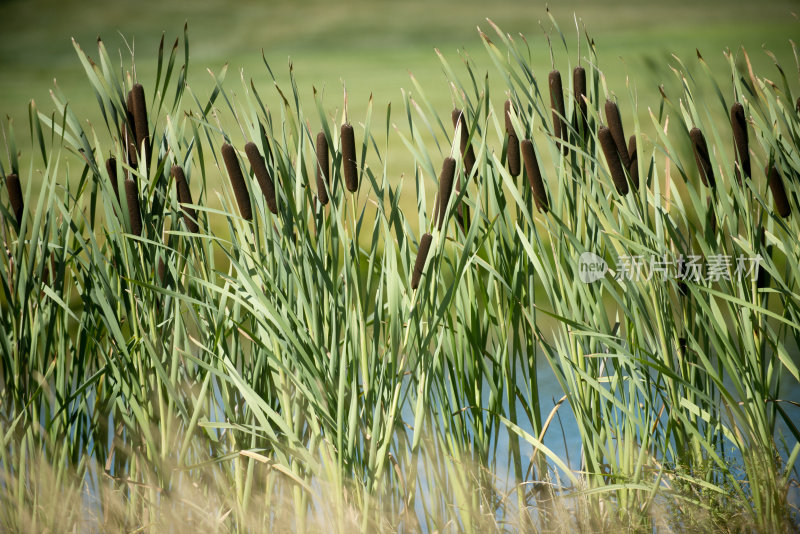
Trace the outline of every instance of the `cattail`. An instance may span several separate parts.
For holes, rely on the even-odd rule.
[[[737,158],[739,166],[746,177],[750,177],[751,173],[750,155],[748,148],[748,134],[746,121],[743,107],[741,103],[736,102],[731,106],[730,116]],[[741,177],[739,173],[739,169],[737,166],[736,171],[737,180],[741,185]]]
[[[608,127],[604,126],[600,126],[598,130],[598,139],[604,154],[611,174],[617,190],[620,195],[626,195],[629,190],[622,166],[616,144]]]
[[[505,127],[508,138],[507,147],[507,161],[510,174],[515,177],[521,173],[519,145],[519,141],[512,124],[511,115],[512,103],[510,99],[505,102]]]
[[[549,73],[549,83],[551,106],[554,130],[554,136],[565,142],[567,135],[567,128],[563,121],[565,114],[563,92],[561,76],[559,70],[554,70]],[[562,143],[562,149],[566,150],[566,145]]]
[[[796,105],[796,110],[800,115],[800,97],[798,97]]]
[[[414,266],[412,277],[411,286],[412,290],[416,290],[418,288],[419,284],[429,251],[432,240],[432,235],[429,233],[425,233],[421,238]]]
[[[757,264],[756,262],[757,276],[756,284],[758,289],[766,288],[769,287],[771,279],[769,272],[759,261]],[[768,245],[766,248],[766,259],[771,261],[772,257],[773,245]],[[760,233],[760,238],[761,246],[763,247],[766,241],[765,230],[762,225]]]
[[[347,188],[351,193],[358,191],[358,175],[355,143],[353,127],[348,123],[341,125],[341,133],[340,131],[342,150],[342,160],[345,182]]]
[[[713,171],[705,138],[701,130],[695,127],[690,130],[690,136],[697,166],[700,173],[701,180],[705,186],[714,188],[715,182]]]
[[[17,224],[21,227],[24,205],[23,196],[20,181],[17,174],[9,174],[6,178],[6,185],[8,192],[11,205]]]
[[[638,188],[639,182],[638,160],[636,138],[633,134],[629,139],[628,150],[627,148],[630,163],[629,174],[634,188]]]
[[[182,167],[176,165],[171,167],[171,174],[175,180],[177,197],[184,213],[184,220],[188,230],[193,233],[197,233],[199,229],[197,222],[196,210],[188,205],[193,204],[189,187]]]
[[[448,205],[452,190],[455,170],[455,159],[448,157],[444,159],[439,181],[438,204],[438,229],[441,230],[445,221],[446,209]]]
[[[573,80],[574,98],[577,104],[576,113],[577,119],[576,130],[581,134],[585,135],[587,129],[587,105],[584,98],[586,95],[586,73],[583,67],[577,66],[573,71]]]
[[[317,168],[316,172],[317,186],[317,192],[319,200],[322,205],[326,205],[329,201],[329,196],[326,186],[327,178],[329,175],[329,154],[328,143],[324,131],[320,131],[317,136],[316,141]]]
[[[161,284],[165,285],[166,269],[166,265],[163,256],[159,255],[158,260],[157,271],[158,279]]]
[[[134,115],[133,92],[129,91],[127,94],[126,107],[127,129],[126,127],[125,135],[127,140],[128,160],[130,166],[136,168],[138,164],[136,140]]]
[[[617,104],[613,101],[607,100],[605,104],[605,109],[606,117],[609,129],[617,149],[622,166],[626,169],[630,168],[630,160],[625,141],[625,137],[622,122]]]
[[[114,192],[118,202],[119,202],[119,193],[117,179],[117,168],[116,159],[112,156],[106,160],[106,170]]]
[[[546,192],[538,163],[532,141],[530,139],[526,139],[521,142],[521,151],[528,179],[537,209],[546,213],[549,209],[549,201]]]
[[[460,138],[460,147],[466,176],[470,175],[476,161],[472,145],[468,144],[469,136],[469,132],[463,112],[459,109],[454,109],[452,112],[452,120],[454,128],[457,128],[460,122],[461,129]]]
[[[222,145],[221,151],[234,192],[241,216],[248,221],[252,219],[252,210],[249,195],[235,151],[231,145],[226,143]]]
[[[277,214],[276,194],[273,181],[266,166],[265,160],[261,155],[256,145],[252,142],[248,142],[245,146],[245,151],[251,166],[267,203],[269,209],[273,214]]]
[[[679,353],[681,357],[685,357],[687,352],[688,345],[687,340],[688,339],[684,337],[680,337],[678,340]]]
[[[789,201],[780,173],[777,166],[773,165],[768,171],[768,183],[771,190],[777,213],[784,218],[788,217],[791,213]]]
[[[137,183],[130,179],[126,179],[125,182],[126,197],[131,228],[131,232],[137,236],[141,235],[142,229],[142,222],[139,203]]]
[[[135,84],[131,90],[133,107],[133,115],[136,144],[137,150],[142,150],[143,142],[145,153],[149,159],[151,153],[148,127],[147,112],[144,90],[141,84]]]

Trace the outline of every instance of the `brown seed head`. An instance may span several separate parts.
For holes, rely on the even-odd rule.
[[[632,135],[629,139],[628,149],[629,159],[630,162],[629,173],[632,183],[635,189],[638,189],[639,181],[638,161],[636,139],[635,135]]]
[[[188,205],[193,204],[190,190],[182,167],[176,165],[171,167],[171,174],[175,180],[176,192],[178,199],[184,213],[184,220],[187,228],[190,232],[195,233],[199,232],[199,227],[197,223],[197,219],[196,210]]]
[[[529,183],[537,209],[546,213],[549,211],[549,201],[540,171],[532,141],[528,139],[521,141],[521,151]]]
[[[353,127],[348,123],[342,125],[340,133],[342,149],[342,160],[345,183],[348,190],[352,193],[358,191],[358,174],[356,154],[356,150]]]
[[[791,214],[791,210],[788,196],[787,195],[781,175],[776,165],[771,165],[773,166],[768,171],[768,183],[772,193],[776,212],[783,218],[787,218]]]
[[[464,165],[465,173],[468,177],[471,173],[475,163],[475,157],[472,145],[469,142],[469,129],[462,111],[459,109],[454,109],[451,114],[454,128],[457,128],[460,122],[461,127],[460,140],[460,148]]]
[[[617,149],[622,166],[627,170],[630,166],[630,161],[625,141],[625,136],[619,110],[617,105],[614,101],[607,100],[605,104],[605,110],[608,126]]]
[[[273,214],[277,214],[277,207],[274,183],[266,166],[265,160],[261,155],[256,145],[252,142],[248,142],[245,146],[245,152],[267,203],[268,208]]]
[[[608,127],[604,126],[600,126],[598,130],[598,140],[605,156],[610,172],[616,188],[619,194],[624,196],[628,193],[629,189],[622,166],[616,144]]]
[[[6,186],[9,196],[10,203],[18,226],[21,226],[24,208],[24,204],[20,181],[17,174],[9,174],[6,178]]]
[[[117,179],[117,165],[115,157],[112,156],[106,160],[106,168],[109,179],[110,182],[118,202],[119,202],[119,193]]]
[[[432,235],[429,233],[425,233],[421,238],[414,266],[412,277],[411,286],[412,290],[416,290],[418,288],[429,251],[432,240]]]
[[[324,131],[320,131],[317,136],[316,141],[317,169],[316,168],[317,191],[319,200],[322,205],[326,205],[329,201],[329,197],[326,185],[330,186],[328,182],[329,172],[329,152],[328,143]]]
[[[142,222],[138,194],[137,183],[130,179],[125,179],[125,185],[126,197],[131,228],[131,233],[140,237],[142,230]]]
[[[149,157],[151,153],[150,147],[149,132],[146,104],[144,90],[141,84],[135,84],[131,90],[133,107],[133,114],[136,144],[137,150],[142,150],[143,142],[145,153]]]
[[[587,105],[584,98],[586,95],[586,73],[584,67],[576,66],[573,72],[573,84],[574,96],[577,106],[578,117],[577,128],[578,132],[586,132],[587,128],[587,124],[586,120],[587,114]]]
[[[746,177],[751,177],[751,167],[750,156],[748,146],[748,133],[746,120],[744,110],[741,103],[735,102],[731,108],[730,114],[732,129],[736,151],[737,159],[739,166]],[[737,167],[736,178],[741,185],[741,177]]]
[[[700,129],[695,127],[690,130],[690,136],[696,162],[703,184],[712,188],[716,185],[712,166],[710,160],[708,149],[704,135]]]
[[[231,145],[224,143],[221,149],[222,154],[240,212],[241,217],[247,220],[252,220],[252,212],[250,199],[235,150]]]
[[[438,229],[441,230],[445,221],[446,209],[448,205],[452,190],[455,171],[455,159],[448,157],[444,159],[439,181],[438,204]]]
[[[567,135],[567,128],[563,121],[565,113],[562,82],[559,70],[554,70],[549,73],[549,85],[554,134],[555,137],[565,140]]]

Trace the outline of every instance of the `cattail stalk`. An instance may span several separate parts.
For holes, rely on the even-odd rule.
[[[472,145],[468,143],[469,139],[469,130],[462,110],[458,109],[454,109],[451,115],[454,128],[458,128],[459,123],[461,128],[460,135],[460,147],[466,176],[472,175],[471,174],[476,161],[474,151]]]
[[[190,206],[193,202],[191,196],[190,190],[182,167],[176,165],[171,167],[171,174],[175,180],[177,197],[184,213],[184,220],[188,230],[193,233],[197,233],[199,229],[197,222],[196,210]]]
[[[509,172],[514,178],[519,175],[521,171],[520,160],[520,152],[519,141],[512,124],[511,115],[512,104],[511,100],[507,100],[504,107],[505,121],[505,127],[508,139],[506,153]]]
[[[324,131],[320,131],[317,136],[316,143],[317,168],[316,170],[317,192],[319,200],[322,205],[326,205],[329,201],[329,197],[327,187],[329,172],[329,152],[328,143]]]
[[[10,203],[18,226],[22,226],[22,220],[24,208],[24,204],[20,181],[17,174],[9,174],[6,178],[6,186],[9,196]]]
[[[559,70],[554,70],[549,73],[549,85],[552,115],[554,130],[554,136],[562,140],[562,150],[566,151],[567,128],[563,118],[565,113],[562,82]]]
[[[601,126],[598,130],[598,139],[606,159],[614,183],[619,194],[624,196],[628,193],[629,189],[616,144],[609,127]]]
[[[142,222],[138,194],[137,184],[131,179],[125,179],[125,185],[126,197],[130,223],[131,227],[131,233],[140,237],[142,230]]]
[[[549,211],[549,201],[546,192],[532,141],[530,139],[526,139],[521,142],[521,150],[526,172],[533,196],[537,209],[545,213]]]
[[[345,184],[348,190],[352,193],[358,191],[358,174],[356,154],[356,150],[353,127],[348,123],[342,125],[340,133],[342,150],[342,161]]]
[[[700,173],[701,180],[705,186],[714,188],[715,184],[715,180],[712,166],[710,160],[709,153],[705,138],[702,132],[699,128],[694,127],[690,131],[690,136],[697,166]]]
[[[584,67],[578,66],[573,71],[573,82],[574,98],[577,104],[576,111],[577,120],[576,121],[576,129],[580,135],[584,136],[588,129],[587,122],[587,106],[585,98],[586,94],[586,73]]]
[[[740,164],[735,168],[735,173],[738,183],[741,184],[740,167],[746,178],[751,176],[751,167],[750,156],[748,146],[748,134],[746,121],[743,107],[741,103],[735,102],[731,108],[730,114],[732,129],[736,151],[736,161]]]
[[[106,160],[106,168],[109,179],[114,192],[118,202],[120,201],[117,179],[117,163],[115,157],[112,156]]]
[[[143,149],[149,160],[151,153],[146,104],[144,90],[142,84],[135,84],[131,91],[133,107],[133,114],[136,144],[136,148],[140,151]]]
[[[412,290],[416,290],[418,288],[419,284],[427,258],[432,240],[432,235],[429,233],[425,233],[421,238],[414,266],[411,283]]]
[[[455,159],[448,157],[444,159],[439,181],[438,204],[438,229],[441,230],[444,224],[446,212],[452,190],[455,171]]]
[[[639,183],[638,158],[637,151],[636,135],[632,135],[629,139],[628,147],[627,151],[628,151],[630,165],[628,170],[633,185],[635,189],[638,189]]]
[[[791,213],[790,203],[779,171],[776,165],[772,165],[768,172],[768,183],[772,193],[776,211],[782,218],[787,218]]]
[[[630,168],[630,160],[627,149],[623,127],[619,110],[617,105],[614,101],[607,100],[605,104],[605,109],[606,117],[609,129],[617,149],[622,166],[626,169]]]
[[[265,160],[261,155],[256,145],[252,142],[248,142],[245,146],[245,152],[267,203],[268,208],[273,214],[277,214],[276,194],[273,180],[266,166]]]
[[[241,217],[249,221],[252,220],[252,213],[251,204],[247,188],[242,173],[235,150],[230,144],[224,143],[221,149],[223,157],[240,212]]]

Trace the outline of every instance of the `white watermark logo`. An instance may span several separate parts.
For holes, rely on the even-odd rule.
[[[593,253],[589,252],[585,252],[580,256],[579,263],[579,278],[585,283],[591,283],[603,278],[605,274],[608,270],[608,266],[604,259]]]

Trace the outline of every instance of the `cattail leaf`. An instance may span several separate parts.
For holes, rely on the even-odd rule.
[[[252,220],[252,213],[251,204],[248,191],[242,173],[236,153],[233,147],[225,142],[222,146],[221,151],[240,212],[241,217],[247,220]]]
[[[540,171],[533,144],[530,139],[526,139],[521,142],[521,150],[526,172],[533,196],[537,209],[546,213],[549,211],[549,201]]]
[[[412,290],[417,290],[426,262],[432,240],[432,235],[429,233],[425,233],[421,238],[413,270],[411,285]]]
[[[598,130],[598,139],[602,149],[616,188],[619,194],[624,196],[628,193],[629,189],[619,156],[619,152],[609,127],[605,126],[601,126]]]
[[[316,141],[316,160],[317,166],[316,171],[317,189],[317,193],[319,200],[322,205],[326,205],[329,201],[328,187],[329,185],[328,179],[330,171],[329,166],[329,150],[327,138],[324,131],[320,131],[317,136]]]
[[[341,126],[340,137],[341,137],[342,157],[343,172],[347,189],[352,193],[358,191],[358,173],[356,155],[356,150],[353,126],[347,123]]]
[[[269,209],[273,214],[277,214],[276,194],[273,180],[266,166],[265,160],[261,155],[255,143],[249,141],[245,146],[245,152],[247,156],[254,174],[265,198]]]
[[[705,138],[702,132],[699,128],[694,127],[690,131],[690,136],[692,143],[693,150],[696,162],[703,184],[708,187],[715,187],[715,182],[713,168],[710,161],[709,153]]]
[[[176,165],[171,167],[171,175],[175,180],[177,197],[184,213],[184,220],[188,230],[193,233],[198,233],[199,229],[197,222],[196,210],[189,206],[193,203],[188,183],[186,179],[185,174],[181,166]]]
[[[605,104],[605,109],[606,117],[609,129],[617,149],[622,166],[627,170],[630,166],[630,160],[628,154],[622,121],[617,104],[613,101],[607,100]]]

